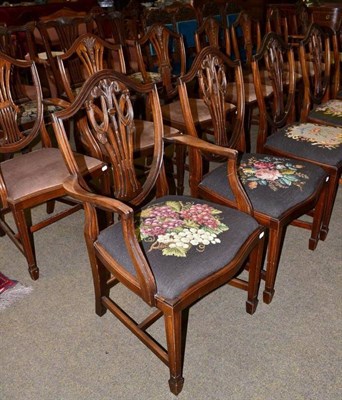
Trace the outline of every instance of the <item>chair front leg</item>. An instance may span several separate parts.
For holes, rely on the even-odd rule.
[[[269,234],[267,252],[266,268],[265,287],[263,294],[263,300],[266,304],[270,304],[273,298],[275,290],[274,289],[277,272],[280,260],[281,252],[286,231],[286,227],[279,225],[276,227],[269,227]]]
[[[248,298],[246,302],[246,312],[252,315],[256,310],[258,303],[258,293],[260,284],[262,263],[263,259],[265,239],[264,238],[264,232],[261,232],[259,238],[259,242],[253,250],[250,255],[249,260],[249,267],[248,274],[249,272],[248,281]]]
[[[173,394],[178,395],[181,391],[183,387],[184,379],[182,375],[183,369],[183,357],[182,334],[182,311],[175,311],[171,306],[168,311],[166,311],[164,315],[167,344],[169,363],[170,376],[169,383],[170,390]]]
[[[30,229],[32,222],[31,211],[30,209],[22,210],[23,209],[18,210],[14,207],[12,207],[12,211],[18,231],[19,239],[19,243],[21,244],[23,253],[25,255],[28,265],[28,270],[32,279],[36,281],[39,277],[39,270],[37,266],[36,259],[34,241],[33,234]]]

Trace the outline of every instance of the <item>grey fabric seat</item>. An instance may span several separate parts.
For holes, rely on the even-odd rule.
[[[342,127],[342,100],[337,99],[333,99],[321,104],[321,105],[315,107],[309,112],[308,116],[308,120],[321,121],[320,123],[325,123],[329,125],[337,126]]]
[[[141,216],[147,208],[166,206],[171,203],[180,203],[185,206],[191,204],[210,205],[213,209],[215,214],[228,229],[221,232],[212,241],[216,239],[217,243],[212,243],[208,239],[208,245],[193,245],[186,239],[183,243],[191,248],[187,251],[175,248],[174,253],[179,255],[168,254],[164,255],[162,249],[153,249],[156,242],[152,240],[153,236],[142,242],[144,253],[152,269],[156,282],[158,295],[172,303],[177,300],[177,296],[200,280],[211,275],[225,266],[235,257],[236,253],[252,233],[258,227],[258,223],[249,215],[233,209],[186,196],[167,196],[154,201],[147,206],[143,208],[142,214],[138,215],[136,226],[137,231],[143,220]],[[117,223],[100,232],[97,243],[101,245],[109,254],[115,260],[125,267],[129,273],[136,275],[134,266],[124,242],[121,224]],[[190,219],[185,223],[189,230],[197,223]],[[204,225],[203,231],[214,234],[215,229]],[[175,220],[174,216],[167,221]],[[159,247],[163,248],[163,242]],[[224,244],[224,251],[221,250]]]
[[[240,161],[239,172],[240,178],[255,211],[278,219],[285,215],[289,210],[308,199],[315,192],[317,187],[325,178],[327,174],[322,168],[309,163],[273,156],[257,154],[248,154],[244,153]],[[204,177],[200,186],[213,191],[223,197],[233,201],[233,196],[227,180],[225,164],[215,169]]]
[[[279,130],[274,134],[268,137],[265,144],[265,148],[276,151],[278,149],[287,152],[293,156],[301,157],[311,161],[337,167],[342,164],[342,129],[337,127],[328,126],[310,123],[291,124]]]

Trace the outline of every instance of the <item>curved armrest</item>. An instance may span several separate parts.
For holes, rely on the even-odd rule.
[[[67,193],[71,196],[82,202],[89,203],[104,210],[118,213],[122,217],[126,218],[133,215],[133,209],[120,201],[102,195],[96,194],[84,189],[79,183],[77,175],[71,175],[63,182],[63,186]]]
[[[146,302],[151,305],[155,304],[154,296],[156,292],[156,287],[154,278],[149,265],[138,242],[138,240],[135,234],[134,215],[133,209],[120,201],[104,196],[92,193],[82,188],[78,181],[77,175],[71,175],[64,181],[63,186],[67,193],[74,198],[82,202],[102,209],[106,211],[118,213],[121,216],[122,230],[126,247],[136,271],[137,277],[137,282],[139,287],[138,290]],[[89,213],[89,208],[85,210],[88,230],[87,234],[91,236],[97,228],[92,219],[92,213]]]
[[[238,151],[230,148],[219,146],[215,144],[210,143],[204,140],[197,137],[192,136],[185,134],[181,135],[177,135],[179,134],[170,136],[164,138],[164,140],[178,144],[182,144],[188,146],[196,148],[199,150],[212,153],[219,156],[222,156],[228,159],[237,159]]]

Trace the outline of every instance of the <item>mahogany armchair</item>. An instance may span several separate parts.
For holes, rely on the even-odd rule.
[[[253,209],[253,214],[260,224],[266,227],[268,232],[267,258],[261,277],[266,281],[263,296],[264,302],[270,303],[274,295],[276,278],[283,243],[287,226],[298,217],[314,209],[315,215],[310,241],[310,247],[314,247],[318,240],[322,219],[326,173],[323,169],[308,162],[283,157],[257,153],[241,153],[238,160],[238,172],[241,185],[246,192]],[[212,117],[214,136],[214,143],[224,146],[235,146],[244,135],[243,128],[244,98],[244,85],[242,69],[239,61],[234,62],[215,48],[206,47],[197,57],[190,71],[179,79],[179,92],[188,134],[197,138],[198,134],[191,112],[187,87],[194,77],[197,77],[203,98],[209,109]],[[236,201],[232,195],[232,189],[225,165],[220,165],[203,174],[203,159],[212,159],[210,152],[201,152],[189,149],[190,186],[192,195],[232,207],[237,207]],[[232,121],[226,118],[225,102],[229,83],[235,75],[237,89],[236,120]],[[273,101],[276,110],[285,110],[278,103],[282,98],[282,92],[273,87],[276,95]],[[265,108],[260,108],[260,122],[264,127],[268,120],[266,116],[267,112]],[[260,81],[257,89],[258,99],[264,99]],[[282,78],[277,76],[276,84]],[[278,65],[274,65],[276,72]]]
[[[99,71],[105,69],[110,69],[125,73],[126,69],[122,46],[118,44],[112,44],[91,33],[85,33],[76,39],[70,48],[63,55],[57,56],[57,61],[61,78],[65,92],[71,103],[74,100],[87,78]],[[136,130],[135,154],[146,158],[151,152],[153,148],[153,136],[151,132],[153,129],[153,122],[138,118],[134,121]],[[81,118],[76,121],[77,128],[74,132],[75,140],[78,149],[88,152],[87,154],[97,158],[103,159],[102,154],[87,133],[87,129],[84,125]],[[164,126],[165,135],[168,136],[178,132],[175,128]],[[140,108],[136,104],[142,96],[138,93],[134,101],[136,112]]]
[[[14,59],[0,52],[0,156],[0,236],[7,234],[26,258],[28,269],[32,279],[38,279],[39,273],[35,251],[33,234],[37,231],[60,219],[69,215],[83,207],[80,203],[71,202],[66,197],[66,193],[62,185],[64,179],[68,176],[68,172],[59,149],[51,147],[51,142],[43,121],[43,106],[41,88],[39,78],[35,64],[31,61],[23,61]],[[24,103],[20,102],[12,93],[13,87],[18,87],[20,78],[29,76],[35,91],[33,98],[35,118],[30,118]],[[47,202],[47,211],[50,215],[54,210],[54,203],[56,199],[72,206],[53,214],[44,220],[32,224],[31,209]],[[77,154],[75,158],[81,169],[81,174],[95,176],[102,173],[103,162]],[[11,223],[11,219],[6,221],[8,214],[12,214],[15,226]],[[27,124],[28,120],[32,123]]]
[[[66,52],[56,57],[59,70],[65,94],[70,102],[74,100],[75,96],[88,77],[99,70],[111,68],[120,72],[126,73],[126,68],[123,50],[121,44],[114,44],[102,39],[97,35],[90,33],[84,33],[77,38]]]
[[[67,109],[53,115],[53,124],[60,147],[72,175],[65,181],[64,187],[70,196],[84,203],[85,215],[85,237],[94,280],[96,314],[103,316],[108,309],[155,354],[170,370],[169,386],[172,393],[179,394],[183,386],[183,368],[187,314],[190,306],[228,281],[248,290],[247,311],[252,314],[256,309],[263,245],[263,230],[251,216],[248,201],[237,181],[236,168],[236,151],[215,146],[190,137],[176,136],[175,140],[203,149],[209,149],[228,159],[227,167],[234,192],[237,196],[240,211],[187,196],[168,196],[163,164],[163,121],[156,86],[150,83],[142,85],[119,73],[104,70],[94,74],[86,83],[73,104]],[[113,166],[114,198],[104,197],[90,191],[84,183],[78,170],[64,131],[64,122],[81,110],[86,110],[88,123],[93,129],[93,137],[100,147],[105,149]],[[130,95],[137,90],[148,97],[151,104],[153,127],[154,151],[152,164],[145,181],[141,183],[135,174],[134,163],[134,112]],[[119,282],[151,308],[151,315],[138,322],[124,311],[119,300],[114,300],[114,290]],[[147,330],[159,317],[164,317],[166,336],[166,348],[158,343]],[[116,222],[100,231],[96,209],[103,209],[114,214]],[[236,279],[247,263],[249,267],[248,282],[241,282]],[[159,188],[156,199],[147,202],[157,181]]]
[[[39,21],[37,25],[43,46],[43,50],[41,57],[45,57],[49,64],[56,89],[56,93],[55,97],[63,98],[63,87],[56,60],[56,56],[62,54],[68,50],[76,39],[79,36],[84,33],[93,33],[95,29],[95,23],[90,15],[74,17],[59,17],[55,19],[51,19],[44,21]]]

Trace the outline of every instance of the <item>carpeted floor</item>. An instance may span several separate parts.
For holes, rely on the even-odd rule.
[[[260,302],[256,312],[252,317],[244,312],[245,293],[229,286],[224,286],[194,306],[190,312],[184,370],[185,384],[179,400],[339,400],[341,396],[341,346],[341,325],[342,193],[340,189],[338,196],[328,237],[325,242],[320,242],[315,252],[308,250],[308,232],[294,227],[289,228],[285,243],[276,285],[276,294],[270,306]],[[31,293],[0,313],[0,400],[157,400],[174,399],[168,388],[168,369],[109,313],[100,319],[94,312],[92,280],[83,238],[83,214],[79,212],[35,234],[40,274],[40,279],[34,282],[30,280],[24,259],[8,238],[0,238],[0,271],[34,289]],[[133,296],[118,287],[117,297],[124,306],[139,314],[146,309]],[[161,320],[152,330],[158,337],[163,338],[163,326]]]

